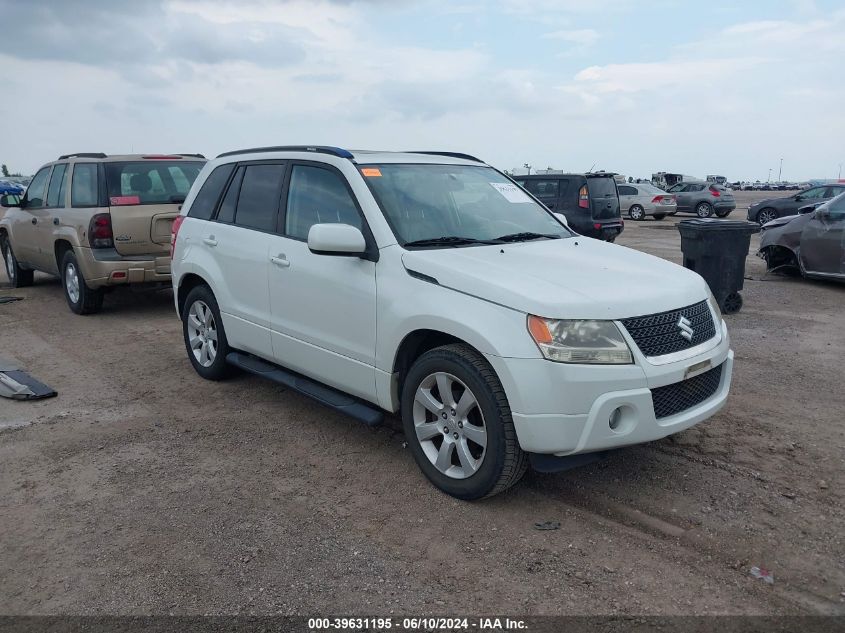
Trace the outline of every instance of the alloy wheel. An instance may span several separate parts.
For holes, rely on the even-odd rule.
[[[11,250],[11,247],[7,247],[5,262],[7,274],[10,282],[14,285],[15,279],[16,268],[15,263],[14,256]]]
[[[75,264],[71,262],[66,265],[65,272],[65,285],[68,296],[73,304],[77,304],[80,299],[80,286],[79,275]]]
[[[481,466],[486,455],[487,433],[484,417],[476,397],[464,383],[453,375],[443,372],[435,372],[423,379],[417,389],[413,409],[413,419],[417,438],[424,453],[437,470],[447,476],[456,479],[465,479],[476,473]]]
[[[218,335],[214,316],[210,308],[205,302],[198,300],[192,304],[188,314],[187,324],[190,347],[196,361],[203,367],[210,367],[216,359],[218,346]]]
[[[773,210],[765,209],[758,214],[758,222],[761,226],[777,218],[776,214]]]

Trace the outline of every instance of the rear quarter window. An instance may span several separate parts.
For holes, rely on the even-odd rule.
[[[223,191],[235,167],[234,162],[216,167],[206,179],[193,201],[187,215],[190,217],[208,220],[213,216]]]

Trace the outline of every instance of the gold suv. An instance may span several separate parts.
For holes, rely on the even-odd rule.
[[[35,175],[23,196],[8,195],[0,197],[0,245],[12,287],[30,286],[36,270],[60,276],[69,308],[77,314],[90,314],[100,310],[106,290],[115,285],[170,282],[170,247],[171,225],[205,161],[200,154],[107,156],[99,153],[67,154],[41,168]]]

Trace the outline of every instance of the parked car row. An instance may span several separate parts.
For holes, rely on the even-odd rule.
[[[773,191],[796,190],[805,189],[808,185],[805,183],[775,182],[765,182],[757,181],[755,182],[739,181],[730,184],[731,188],[735,190],[750,191]]]
[[[443,152],[397,153],[350,151],[332,147],[275,147],[228,152],[209,162],[191,155],[145,156],[67,155],[40,169],[24,197],[4,196],[0,235],[8,272],[15,285],[31,284],[34,269],[61,275],[69,306],[80,314],[96,311],[111,284],[171,280],[188,359],[201,377],[218,381],[237,368],[273,380],[370,425],[379,423],[387,412],[400,415],[410,451],[425,476],[441,490],[462,500],[491,496],[517,483],[529,465],[548,473],[600,457],[604,451],[666,437],[711,417],[724,406],[730,388],[734,356],[718,304],[700,275],[663,259],[582,236],[569,227],[566,212],[574,205],[573,221],[610,240],[623,227],[613,175],[589,174],[520,179],[526,189],[475,157]]]

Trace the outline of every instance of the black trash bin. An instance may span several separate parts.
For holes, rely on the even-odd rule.
[[[755,222],[709,219],[691,219],[682,221],[677,225],[681,236],[681,246],[685,267],[696,272],[706,280],[723,313],[730,314],[738,312],[742,306],[742,298],[739,292],[744,286],[745,262],[749,250],[751,234],[759,232],[760,228]]]

